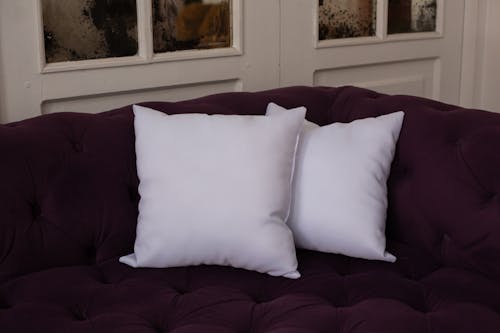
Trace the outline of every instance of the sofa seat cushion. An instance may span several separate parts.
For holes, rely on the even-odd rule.
[[[76,266],[53,268],[19,277],[0,286],[0,326],[3,332],[190,332],[422,332],[500,332],[500,285],[480,275],[456,268],[439,268],[427,263],[418,270],[426,273],[422,276],[413,276],[412,271],[419,260],[409,260],[399,251],[401,259],[395,264],[371,261],[309,251],[298,251],[302,279],[292,280],[228,267],[204,266],[161,269],[133,269],[118,262],[117,258],[92,266]]]

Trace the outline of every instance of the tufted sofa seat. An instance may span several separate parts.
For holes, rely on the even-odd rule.
[[[323,125],[404,110],[406,115],[389,181],[388,249],[399,258],[395,264],[298,250],[300,280],[291,280],[228,267],[204,266],[161,269],[133,269],[118,262],[118,257],[133,251],[139,197],[135,164],[133,118],[130,106],[99,114],[64,113],[48,115],[0,126],[0,332],[183,332],[272,332],[276,333],[317,332],[500,332],[500,124],[500,115],[483,111],[471,110],[416,97],[384,95],[353,87],[290,87],[255,93],[227,93],[176,103],[158,102],[142,104],[171,114],[188,112],[234,114],[262,114],[270,100],[289,108],[304,105],[308,108],[307,119]]]

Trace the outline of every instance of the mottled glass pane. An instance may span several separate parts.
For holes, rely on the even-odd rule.
[[[153,0],[153,40],[154,52],[157,53],[193,49],[207,49],[229,47],[231,44],[231,13],[230,9],[231,5],[230,0]]]
[[[376,31],[376,0],[319,0],[318,25],[319,23],[319,40],[346,38],[369,36],[374,36]]]
[[[115,57],[131,56],[137,54],[138,48],[137,23],[137,13],[136,0],[42,0],[43,21],[46,63]]]
[[[437,0],[389,0],[388,13],[388,34],[419,32],[427,32],[436,30],[436,22]]]

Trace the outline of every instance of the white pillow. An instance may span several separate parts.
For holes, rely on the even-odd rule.
[[[404,116],[403,111],[372,118],[356,120],[350,123],[334,123],[323,127],[309,125],[304,127],[297,153],[294,181],[294,195],[290,217],[287,222],[294,234],[295,242],[298,247],[325,252],[342,254],[353,257],[393,262],[397,259],[385,250],[386,245],[385,228],[387,205],[387,180]],[[267,109],[267,114],[280,115],[290,111],[270,102]]]
[[[290,278],[298,278],[297,263],[292,233],[285,222],[290,210],[293,169],[299,133],[304,119],[305,110],[290,111],[280,117],[191,114],[169,115],[140,106],[134,106],[137,162],[137,170],[140,181],[139,190],[140,196],[139,213],[134,253],[120,258],[121,262],[134,267],[170,267],[206,264],[227,265]]]

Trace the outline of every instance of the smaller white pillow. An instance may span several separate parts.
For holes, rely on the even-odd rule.
[[[293,236],[285,222],[290,210],[293,169],[299,133],[304,119],[305,110],[296,110],[277,117],[192,114],[169,115],[147,108],[134,105],[137,165],[140,198],[137,231],[133,254],[121,257],[120,261],[133,267],[173,267],[206,264],[227,265],[290,278],[299,278]]]
[[[385,229],[387,205],[387,180],[404,116],[403,111],[372,118],[361,119],[348,123],[335,123],[320,127],[309,122],[305,122],[297,153],[294,178],[294,194],[291,212],[287,223],[293,231],[296,245],[302,248],[331,253],[338,253],[353,257],[393,262],[397,259],[385,250],[386,244]],[[266,114],[272,116],[285,113],[290,111],[273,103],[269,103]]]

